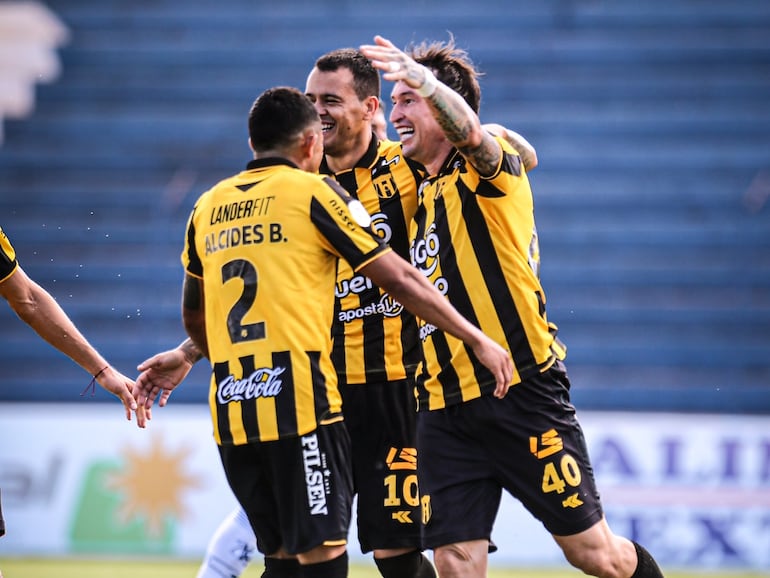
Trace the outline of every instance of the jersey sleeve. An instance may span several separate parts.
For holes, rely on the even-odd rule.
[[[185,271],[191,275],[199,278],[203,278],[203,270],[202,263],[195,244],[195,216],[198,205],[197,203],[191,213],[187,223],[186,234],[184,249],[181,256],[181,260]]]
[[[0,227],[0,283],[9,278],[16,270],[18,266],[15,251],[8,238]]]
[[[479,175],[479,184],[476,190],[476,194],[485,197],[498,197],[505,196],[508,192],[516,190],[519,182],[523,179],[524,175],[521,158],[511,145],[500,137],[494,136],[495,139],[501,147],[502,153],[500,162],[494,174],[486,177]]]
[[[356,271],[391,249],[375,235],[370,226],[371,218],[360,202],[352,197],[333,179],[327,177],[323,180],[325,184],[311,200],[310,214],[311,220],[327,244],[327,249],[350,263],[351,267]]]

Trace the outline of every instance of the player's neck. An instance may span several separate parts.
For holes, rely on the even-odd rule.
[[[373,132],[363,133],[363,134],[354,140],[351,140],[350,145],[345,151],[335,155],[325,154],[326,163],[330,171],[334,174],[354,168],[367,151],[371,143],[373,136]]]

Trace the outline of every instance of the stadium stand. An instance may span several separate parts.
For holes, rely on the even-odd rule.
[[[496,0],[432,2],[417,0],[372,4],[340,0],[274,3],[159,0],[58,0],[47,3],[71,31],[70,41],[60,52],[64,69],[57,83],[39,87],[36,113],[28,119],[8,121],[0,156],[0,222],[15,244],[24,267],[55,296],[91,340],[122,371],[130,374],[138,361],[181,340],[179,255],[186,216],[198,194],[247,161],[245,117],[252,100],[263,89],[276,84],[302,85],[315,57],[331,48],[366,43],[378,32],[401,44],[453,34],[483,71],[482,118],[516,128],[537,147],[541,166],[531,174],[541,243],[543,281],[549,300],[549,315],[569,348],[568,363],[577,404],[585,409],[770,413],[770,47],[770,4],[762,0],[683,0],[607,3],[584,0],[527,3]],[[0,313],[4,336],[0,354],[0,400],[75,400],[88,378],[71,362],[41,342],[5,308]],[[206,373],[200,366],[189,386],[174,394],[177,400],[204,400]]]
[[[60,63],[56,49],[67,42],[69,30],[43,5],[37,2],[27,2],[0,2],[0,145],[3,138],[3,119],[7,117],[12,118],[25,118],[33,112],[35,84],[55,81],[60,73]]]

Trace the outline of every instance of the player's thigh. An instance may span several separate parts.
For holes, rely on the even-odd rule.
[[[306,553],[320,546],[334,546],[345,543],[349,529],[353,490],[351,466],[350,440],[343,421],[322,425],[314,431],[300,436],[266,443],[271,469],[272,487],[284,548],[290,554]]]
[[[489,437],[506,443],[491,443],[489,449],[495,469],[495,475],[503,487],[518,499],[554,535],[569,535],[581,532],[591,527],[602,518],[602,508],[582,429],[569,402],[569,383],[561,366],[552,369],[511,389],[506,397],[501,400],[490,397],[485,399],[479,419],[486,419]]]
[[[418,415],[418,445],[420,449],[420,478],[424,525],[424,547],[431,548],[453,543],[480,540],[489,541],[501,498],[501,486],[494,476],[494,471],[486,447],[489,440],[480,439],[474,432],[478,425],[467,415],[470,404],[464,403],[441,410],[422,412]]]
[[[280,529],[278,507],[273,496],[272,476],[268,465],[264,463],[264,456],[258,443],[236,446],[220,446],[219,451],[228,483],[240,505],[243,509],[256,536],[258,550],[264,554],[271,554],[279,549],[283,541]]]
[[[346,424],[351,435],[355,488],[358,495],[357,518],[359,541],[364,552],[374,549],[420,548],[420,504],[415,424],[416,417],[413,381],[406,380],[376,384],[346,386],[343,392]]]

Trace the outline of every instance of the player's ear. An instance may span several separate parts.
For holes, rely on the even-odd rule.
[[[307,157],[311,157],[316,146],[319,138],[322,138],[321,132],[316,131],[311,125],[302,131],[302,142],[301,146],[303,151],[303,155]]]
[[[369,96],[363,101],[365,114],[365,120],[371,121],[380,106],[379,98],[375,96]]]

